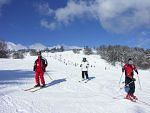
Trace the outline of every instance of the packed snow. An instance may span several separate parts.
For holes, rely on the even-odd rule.
[[[71,50],[66,52],[52,53],[43,53],[43,55],[48,61],[48,66],[45,73],[45,79],[47,87],[42,89],[35,92],[25,91],[23,90],[33,87],[35,84],[35,74],[33,71],[33,66],[35,59],[36,61],[37,56],[31,56],[27,55],[24,59],[0,59],[0,113],[150,113],[150,79],[149,70],[139,70],[139,77],[142,89],[140,89],[138,79],[136,74],[134,75],[136,79],[136,90],[135,94],[140,100],[136,102],[132,102],[128,100],[123,99],[126,94],[123,88],[121,91],[120,88],[125,84],[121,83],[119,86],[119,81],[122,73],[121,66],[117,65],[115,67],[109,64],[104,60],[102,60],[100,56],[96,55],[92,55],[86,56],[82,54],[74,54]],[[83,57],[86,57],[90,65],[89,72],[90,81],[86,83],[82,82],[78,82],[81,80],[81,71],[80,64]],[[122,78],[122,83],[124,80],[124,75]],[[52,80],[48,77],[51,76]]]

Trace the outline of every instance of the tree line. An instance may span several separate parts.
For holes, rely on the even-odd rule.
[[[136,48],[138,47],[132,48],[127,46],[115,45],[111,45],[105,46],[107,45],[102,45],[94,49],[87,46],[84,47],[83,52],[86,55],[96,54],[101,56],[101,58],[105,60],[113,65],[114,65],[119,62],[122,66],[124,64],[122,63],[127,63],[128,59],[131,58],[132,58],[135,64],[138,68],[143,69],[149,69],[150,67],[150,49]],[[0,39],[0,58],[7,58],[11,57],[15,59],[20,59],[24,58],[24,53],[25,55],[28,51],[32,57],[37,55],[37,50],[33,49],[24,49],[16,51],[12,51],[8,50],[7,45],[8,44],[4,41],[1,41]],[[61,52],[65,51],[64,47],[62,46],[59,48],[50,48],[52,49],[47,48],[41,51],[44,52],[49,52],[53,53],[57,52]],[[74,49],[72,50],[75,54],[79,54],[81,50],[82,49]],[[95,51],[97,52],[94,52]]]
[[[138,47],[132,48],[131,48],[127,46],[123,46],[117,45],[113,46],[111,45],[107,46],[103,45],[104,46],[101,46],[97,48],[96,47],[97,53],[97,54],[101,55],[101,58],[106,60],[108,62],[114,65],[115,65],[115,63],[119,62],[123,64],[123,63],[127,63],[128,59],[131,58],[133,59],[135,66],[136,64],[138,68],[143,69],[149,69],[150,67],[150,49],[146,49],[146,50],[142,48],[136,48]]]
[[[32,56],[37,56],[37,54],[38,50],[34,49],[27,49],[13,50],[9,50],[7,46],[7,43],[5,41],[1,40],[0,41],[0,58],[7,58],[11,57],[15,59],[23,59],[24,57],[27,52]],[[48,48],[43,49],[45,50],[40,50],[43,52],[49,52],[53,53],[58,52],[63,52],[64,51],[64,47],[62,46],[59,47],[61,48],[57,48],[55,47],[50,49]]]

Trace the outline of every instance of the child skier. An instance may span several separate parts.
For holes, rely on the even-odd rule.
[[[84,81],[86,75],[86,77],[87,81],[89,79],[88,74],[88,70],[89,64],[86,58],[83,58],[83,59],[80,66],[82,69],[82,78]]]

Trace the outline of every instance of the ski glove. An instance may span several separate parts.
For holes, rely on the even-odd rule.
[[[36,70],[36,66],[34,66],[33,69],[34,72]]]
[[[136,70],[135,71],[138,75],[138,71]]]
[[[124,72],[124,68],[122,68],[122,72]]]

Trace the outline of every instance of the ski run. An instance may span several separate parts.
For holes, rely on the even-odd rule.
[[[51,53],[45,53],[41,54],[48,60],[48,66],[46,70],[45,76],[46,87],[41,89],[39,88],[32,88],[35,84],[35,73],[33,70],[34,61],[36,60],[37,56],[32,56],[28,55],[23,59],[0,59],[0,113],[150,113],[150,70],[138,70],[142,89],[141,90],[137,80],[135,83],[136,88],[135,95],[140,99],[136,102],[132,102],[128,100],[124,99],[126,93],[123,89],[119,89],[124,85],[122,82],[124,82],[124,74],[122,80],[119,86],[119,80],[122,73],[121,67],[118,63],[115,67],[103,60],[97,55],[92,55],[86,56],[82,54],[75,54],[71,51],[65,51],[67,52]],[[86,57],[90,64],[89,71],[89,76],[90,80],[86,83],[82,81],[80,64],[83,57]],[[136,74],[133,76],[138,80]]]

